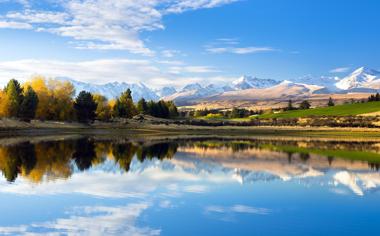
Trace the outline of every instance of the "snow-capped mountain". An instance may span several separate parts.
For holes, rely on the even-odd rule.
[[[243,76],[230,83],[202,85],[198,83],[193,83],[186,85],[181,89],[177,90],[173,87],[164,87],[155,91],[142,83],[124,83],[114,82],[101,85],[86,83],[68,78],[58,78],[72,83],[76,90],[76,94],[83,90],[104,95],[110,99],[115,98],[128,88],[132,90],[133,99],[136,101],[143,97],[147,100],[157,100],[161,99],[168,100],[172,100],[179,105],[184,105],[193,104],[202,101],[235,100],[258,100],[301,98],[307,98],[314,94],[343,94],[355,92],[358,93],[372,93],[380,91],[380,72],[369,68],[360,67],[347,76],[342,78],[336,77],[315,77],[307,76],[295,79],[291,81],[285,80],[279,81],[271,79],[262,79],[250,76]]]
[[[294,83],[286,80],[274,86],[267,88],[254,88],[242,90],[238,90],[227,92],[217,95],[210,97],[209,100],[214,101],[246,101],[269,100],[277,100],[282,99],[284,100],[298,98],[305,98],[311,95],[315,92],[323,88],[322,86]]]
[[[278,81],[270,79],[262,79],[255,77],[247,76],[243,76],[238,79],[232,82],[232,88],[234,88],[236,90],[242,90],[254,88],[268,88],[276,85],[280,83],[280,81]]]
[[[75,88],[76,96],[81,91],[85,90],[94,94],[100,94],[108,98],[108,99],[112,99],[117,98],[120,94],[130,88],[132,92],[133,101],[137,101],[142,98],[144,98],[147,100],[158,100],[159,96],[151,89],[142,83],[132,83],[130,84],[122,82],[123,83],[115,82],[100,85],[96,84],[93,84],[82,82],[68,78],[59,77],[58,80],[71,82]]]
[[[313,77],[308,75],[308,76],[301,77],[294,80],[295,83],[313,85],[324,87],[326,91],[327,90],[331,92],[334,92],[340,89],[335,86],[335,84],[341,79],[338,77],[336,77],[322,76],[318,78]]]
[[[335,84],[336,87],[343,90],[352,90],[373,89],[377,90],[380,89],[380,72],[375,70],[364,67],[362,67],[356,70],[348,76],[342,79]]]
[[[156,94],[160,97],[164,97],[172,95],[176,93],[178,91],[173,87],[163,87],[163,88],[156,90],[155,89]]]
[[[180,92],[192,91],[197,90],[201,90],[203,87],[198,83],[192,83],[194,84],[189,84],[184,87],[183,88]]]
[[[204,87],[198,83],[193,83],[195,84],[190,84],[185,86],[182,90],[169,96],[163,97],[164,100],[171,100],[175,101],[177,105],[186,105],[190,102],[201,99],[209,97],[214,95],[221,94],[225,92],[233,90],[230,86],[223,85],[209,84],[210,85]]]

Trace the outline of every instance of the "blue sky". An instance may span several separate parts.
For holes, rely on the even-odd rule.
[[[380,20],[378,13],[380,2],[373,0],[225,0],[149,0],[145,1],[129,0],[78,0],[58,1],[48,0],[0,0],[0,84],[12,77],[24,80],[35,74],[42,74],[49,77],[64,76],[87,82],[102,83],[115,81],[136,82],[141,81],[153,87],[168,85],[179,87],[191,82],[210,83],[219,83],[231,81],[244,74],[267,78],[292,80],[307,75],[318,76],[343,76],[358,67],[363,66],[379,69],[380,46],[378,42]]]

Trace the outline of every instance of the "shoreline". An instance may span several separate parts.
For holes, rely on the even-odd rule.
[[[211,135],[224,136],[265,136],[288,137],[323,138],[345,138],[366,139],[373,138],[380,139],[380,128],[375,128],[323,127],[286,126],[220,126],[216,127],[204,126],[176,125],[172,124],[150,124],[137,122],[125,124],[116,123],[84,125],[73,123],[68,124],[60,122],[60,125],[53,126],[54,122],[50,122],[45,125],[39,125],[0,127],[0,138],[23,136],[30,137],[35,136],[58,135],[97,135],[102,136],[113,135],[129,137],[130,136],[142,137],[147,136],[179,136],[183,135],[188,136]]]

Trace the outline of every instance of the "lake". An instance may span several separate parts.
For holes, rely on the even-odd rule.
[[[142,138],[69,135],[27,138],[17,137],[0,139],[0,168],[2,175],[0,182],[0,234],[5,235],[216,235],[378,235],[380,220],[380,140],[373,140],[261,137],[146,137]]]

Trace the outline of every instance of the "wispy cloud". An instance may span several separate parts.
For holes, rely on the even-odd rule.
[[[17,29],[31,29],[34,27],[31,24],[27,23],[11,21],[0,21],[0,28]]]
[[[231,3],[239,1],[240,0],[178,0],[180,1],[175,1],[175,3],[170,5],[166,10],[165,8],[165,12],[170,13],[179,13],[190,10],[194,10],[202,8],[212,8]]]
[[[214,54],[230,53],[235,54],[243,55],[244,54],[253,54],[257,53],[268,52],[277,51],[277,50],[271,47],[261,46],[238,46],[241,44],[237,38],[221,38],[209,44],[205,45],[205,48],[206,52]]]
[[[165,58],[172,58],[178,55],[182,55],[181,51],[177,50],[162,50],[161,52],[161,56]]]
[[[41,223],[35,223],[28,225],[22,225],[10,227],[0,227],[0,233],[3,235],[60,235],[64,234],[73,235],[99,235],[100,233],[106,235],[132,235],[136,236],[145,235],[160,235],[160,230],[146,227],[139,227],[135,225],[137,218],[150,206],[146,203],[138,203],[125,206],[112,207],[104,206],[97,206],[79,207],[71,210],[73,212],[68,212],[69,216]]]
[[[331,70],[330,69],[330,73],[343,73],[349,71],[350,67],[340,67],[336,68],[335,68]]]
[[[241,214],[263,215],[267,215],[271,213],[271,210],[266,208],[260,208],[239,204],[235,205],[229,206],[224,206],[212,205],[205,207],[204,212],[207,215],[214,217],[219,220],[226,221],[235,221],[236,215]]]
[[[133,83],[143,82],[154,88],[165,86],[172,84],[177,87],[181,87],[193,80],[194,75],[202,75],[219,72],[219,70],[212,66],[188,65],[181,61],[171,60],[156,61],[148,60],[137,60],[121,58],[105,59],[82,61],[37,60],[33,59],[18,60],[12,61],[0,61],[0,86],[4,85],[11,78],[15,78],[24,81],[28,79],[33,75],[37,74],[52,78],[57,77],[67,77],[84,82],[100,84],[116,81],[122,82]],[[206,77],[198,77],[195,81],[204,81]],[[206,78],[210,81],[211,78]]]
[[[276,50],[270,47],[209,47],[211,48],[206,48],[206,51],[210,53],[216,53],[214,54],[223,53],[244,54],[251,54],[263,52],[271,52]]]
[[[28,59],[30,60],[4,61],[0,62],[0,77],[5,81],[1,81],[2,85],[9,79],[14,77],[21,80],[25,80],[34,74],[40,74],[49,77],[68,77],[80,80],[84,82],[99,83],[109,82],[109,79],[112,78],[116,81],[127,82],[137,82],[147,80],[161,74],[161,71],[147,60],[114,59],[109,59],[85,61],[76,62],[72,61],[37,60]]]
[[[174,67],[169,67],[169,73],[174,74],[193,73],[211,73],[220,72],[220,71],[215,69],[215,68],[207,66],[172,66]]]
[[[166,28],[161,19],[168,14],[176,14],[191,10],[216,7],[238,1],[236,0],[154,0],[145,1],[123,0],[85,0],[81,1],[73,0],[55,2],[59,5],[58,11],[37,10],[33,8],[34,2],[21,1],[24,5],[24,10],[15,12],[8,12],[4,15],[0,17],[3,21],[0,27],[4,28],[21,29],[32,29],[38,32],[47,32],[70,38],[75,39],[76,47],[81,49],[126,50],[133,53],[148,55],[152,55],[155,53],[146,46],[144,41],[140,37],[140,32],[157,30]],[[47,5],[52,2],[44,0]]]

